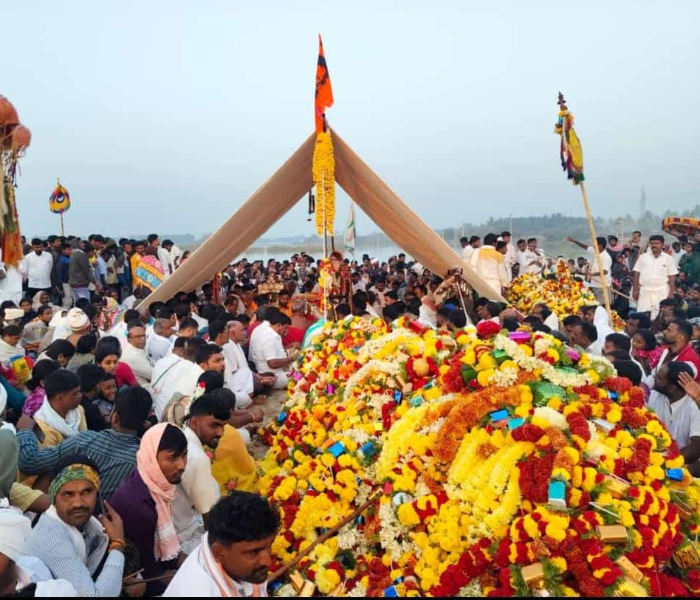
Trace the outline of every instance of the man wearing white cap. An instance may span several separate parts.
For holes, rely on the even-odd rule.
[[[72,344],[77,347],[78,339],[91,332],[92,326],[90,320],[85,312],[78,308],[73,308],[68,312],[67,319],[67,324],[70,328],[71,332],[67,339]]]
[[[24,311],[19,308],[6,308],[4,312],[5,315],[3,321],[3,325],[19,325],[21,321],[24,316]]]

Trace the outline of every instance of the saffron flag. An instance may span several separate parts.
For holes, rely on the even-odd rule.
[[[355,227],[355,218],[354,203],[351,202],[350,209],[344,235],[344,248],[354,259],[355,249],[356,230]]]
[[[583,172],[583,157],[581,144],[573,126],[574,122],[573,116],[569,111],[561,92],[559,92],[558,102],[560,109],[558,116],[558,120],[554,130],[555,134],[560,135],[561,139],[560,148],[560,156],[562,168],[567,172],[567,178],[571,180],[573,185],[577,185],[585,179]]]
[[[57,214],[61,214],[67,211],[70,207],[70,196],[68,191],[60,183],[58,180],[57,184],[50,197],[50,212]]]
[[[325,110],[333,105],[334,101],[331,83],[324,52],[321,36],[319,34],[319,52],[316,76],[315,101],[315,125],[317,134],[325,131]]]

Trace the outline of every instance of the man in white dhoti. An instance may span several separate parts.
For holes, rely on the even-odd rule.
[[[674,259],[669,255],[663,252],[664,237],[660,235],[650,236],[649,250],[638,258],[633,270],[633,297],[637,302],[637,312],[650,312],[652,320],[658,315],[661,300],[673,296],[675,292],[675,284],[678,272]]]

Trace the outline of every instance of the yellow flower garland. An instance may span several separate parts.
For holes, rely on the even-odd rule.
[[[333,146],[330,132],[320,132],[317,136],[313,157],[312,170],[314,183],[317,189],[315,211],[317,234],[324,235],[324,229],[332,235],[334,231],[335,201],[335,163]]]

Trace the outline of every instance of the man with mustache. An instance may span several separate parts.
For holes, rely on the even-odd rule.
[[[271,547],[280,526],[279,512],[271,506],[266,499],[258,495],[245,492],[233,491],[230,495],[221,499],[212,509],[209,516],[209,532],[203,536],[201,546],[188,557],[166,590],[164,597],[267,597],[267,582],[272,552]]]
[[[98,501],[101,482],[95,465],[85,462],[69,464],[60,470],[52,481],[49,489],[52,505],[41,517],[38,523],[29,536],[23,549],[25,555],[39,558],[51,572],[54,578],[68,581],[80,596],[114,597],[120,594],[124,572],[124,528],[120,516],[108,503],[104,502],[104,512],[98,519],[92,516]],[[97,577],[95,576],[104,559],[104,563]]]
[[[192,402],[185,420],[186,426],[184,433],[187,440],[187,464],[173,506],[174,524],[183,552],[188,555],[198,546],[208,521],[209,512],[219,499],[220,495],[219,485],[212,473],[211,458],[205,453],[205,447],[216,449],[224,433],[224,428],[229,421],[234,404],[224,396],[205,393]]]

